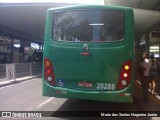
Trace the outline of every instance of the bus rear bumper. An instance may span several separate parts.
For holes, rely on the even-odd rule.
[[[100,101],[117,102],[129,103],[133,102],[133,94],[129,92],[132,89],[131,86],[130,86],[125,89],[117,91],[86,91],[70,89],[61,87],[55,87],[51,86],[45,82],[43,80],[43,96],[55,97],[60,98],[71,98],[78,99],[95,100]]]

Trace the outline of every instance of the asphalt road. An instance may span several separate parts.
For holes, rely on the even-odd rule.
[[[123,111],[158,111],[160,110],[158,106],[154,105],[155,104],[150,101],[149,103],[142,103],[136,98],[134,103],[127,103],[129,104],[123,103],[115,103],[103,102],[95,101],[83,100],[79,100],[63,99],[51,97],[46,97],[42,96],[42,81],[39,77],[35,79],[30,80],[23,82],[3,87],[0,88],[0,111],[50,111],[49,115],[53,115],[51,111],[101,111],[107,111],[111,112],[116,111],[114,112]],[[128,118],[118,118],[116,117],[111,119],[124,119],[122,120],[127,119],[131,120],[138,119],[142,119],[146,120],[147,119],[153,120],[157,120],[160,118],[146,118],[148,117],[142,118],[143,117],[135,118],[136,117]],[[71,119],[75,120],[75,118],[64,118],[59,118],[53,118],[55,119]],[[47,119],[54,119],[52,118],[44,118],[46,120]],[[100,119],[95,117],[91,119]],[[77,119],[85,119],[83,118],[76,118]],[[87,114],[87,113],[81,113],[83,114]],[[107,119],[105,118],[103,117],[103,119]],[[92,112],[88,113],[89,114],[92,114],[90,113]],[[42,118],[40,118],[40,119],[44,119]]]

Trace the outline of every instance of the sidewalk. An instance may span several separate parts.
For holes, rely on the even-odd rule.
[[[6,78],[0,79],[0,87],[8,86],[9,85],[18,83],[29,80],[39,77],[41,77],[41,74],[40,74],[33,76],[29,76],[18,78],[16,78],[16,80],[12,79],[14,80],[7,80]]]
[[[141,83],[137,80],[135,80],[135,88],[136,88],[134,93],[137,99],[138,98],[140,101],[142,94]],[[155,103],[156,105],[160,106],[160,96],[156,95],[156,96],[151,94],[150,92],[149,95],[149,101],[151,101]]]

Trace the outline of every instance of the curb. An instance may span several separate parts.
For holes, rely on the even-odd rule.
[[[0,88],[3,87],[10,85],[19,83],[29,80],[36,78],[41,77],[41,75],[38,75],[34,76],[22,79],[24,78],[22,76],[21,80],[19,77],[20,80],[18,80],[18,77],[16,81],[12,80],[7,81],[3,83],[1,81],[0,84]]]

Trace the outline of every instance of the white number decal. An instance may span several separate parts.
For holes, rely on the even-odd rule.
[[[115,84],[112,84],[112,90],[115,90]]]
[[[110,90],[115,90],[115,84],[107,83],[109,84],[105,83],[97,83],[97,89]]]
[[[108,86],[108,90],[111,90],[111,84],[109,82]]]
[[[105,82],[105,86],[104,89],[107,90],[108,88],[107,84]]]
[[[97,83],[97,89],[100,89],[100,83]]]

